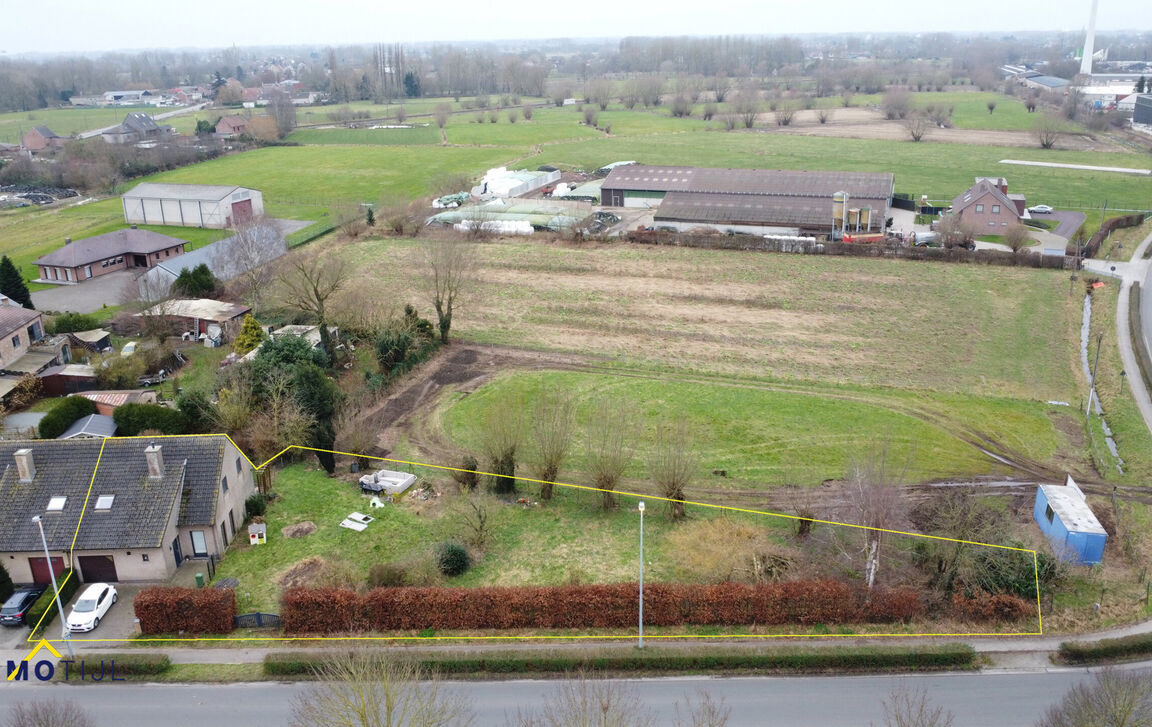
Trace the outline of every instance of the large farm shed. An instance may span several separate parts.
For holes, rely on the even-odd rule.
[[[626,165],[614,168],[602,184],[601,200],[603,205],[630,208],[656,208],[655,223],[682,229],[706,228],[763,234],[827,233],[840,226],[843,215],[847,213],[849,231],[883,231],[894,189],[894,176],[888,173],[765,170]],[[848,197],[840,203],[834,205],[834,196],[843,193]]]
[[[238,186],[143,183],[121,196],[126,221],[131,224],[151,224],[222,229],[235,226],[263,214],[264,210],[261,191]]]

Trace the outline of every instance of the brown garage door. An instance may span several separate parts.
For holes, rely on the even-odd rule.
[[[42,557],[29,557],[29,563],[34,583],[41,585],[51,583],[51,576],[46,559]],[[52,557],[52,569],[58,577],[64,571],[65,567],[64,559],[61,557]]]
[[[113,557],[109,555],[97,555],[93,556],[79,556],[78,559],[83,581],[87,583],[100,582],[117,582],[118,578]]]
[[[253,215],[252,199],[232,203],[232,212],[233,224],[240,225],[250,220]]]

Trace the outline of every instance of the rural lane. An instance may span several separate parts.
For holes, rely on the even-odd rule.
[[[685,677],[612,680],[636,693],[641,703],[655,714],[657,724],[673,724],[677,703],[706,692],[732,710],[729,725],[744,726],[798,727],[811,725],[866,726],[884,723],[883,702],[895,686],[924,690],[932,702],[955,713],[954,727],[1015,727],[1031,724],[1070,687],[1089,678],[1085,669],[1068,669],[1044,673],[956,673],[868,676],[735,677]],[[193,685],[127,683],[70,685],[2,684],[4,702],[51,697],[70,699],[89,712],[97,724],[192,726],[209,725],[279,726],[289,723],[292,701],[309,688],[306,683],[197,684]],[[517,709],[541,708],[560,680],[510,680],[451,683],[476,714],[475,727],[497,727],[510,724]]]
[[[1133,283],[1141,283],[1141,298],[1142,334],[1147,345],[1152,343],[1152,260],[1145,259],[1144,254],[1152,244],[1152,234],[1149,234],[1134,251],[1130,262],[1113,262],[1105,260],[1085,260],[1083,266],[1086,271],[1117,278],[1121,281],[1121,289],[1118,299],[1116,318],[1116,331],[1118,347],[1128,383],[1139,410],[1148,429],[1152,433],[1152,398],[1141,375],[1129,330],[1129,308],[1130,290]]]

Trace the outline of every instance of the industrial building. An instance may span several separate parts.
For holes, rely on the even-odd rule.
[[[880,232],[884,230],[894,190],[894,179],[891,173],[732,169],[628,165],[614,168],[602,183],[601,200],[605,206],[655,209],[654,220],[657,225],[682,230],[712,230],[776,235],[829,234],[835,231],[860,232]]]
[[[1152,94],[1144,94],[1137,96],[1134,102],[1133,119],[1133,123],[1152,126]]]
[[[226,185],[199,185],[152,183],[143,183],[121,196],[126,223],[135,224],[150,224],[221,229],[237,226],[264,213],[262,192],[250,188]]]

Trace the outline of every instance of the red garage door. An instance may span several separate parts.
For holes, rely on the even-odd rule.
[[[51,576],[46,559],[42,557],[29,557],[29,563],[34,583],[39,584],[51,584]],[[66,568],[63,557],[51,557],[52,569],[58,577]]]
[[[250,220],[253,216],[252,199],[232,203],[232,221],[234,225],[240,225]]]
[[[118,578],[113,557],[109,555],[97,555],[93,556],[81,556],[77,558],[83,581],[87,583],[100,582],[117,582]]]

